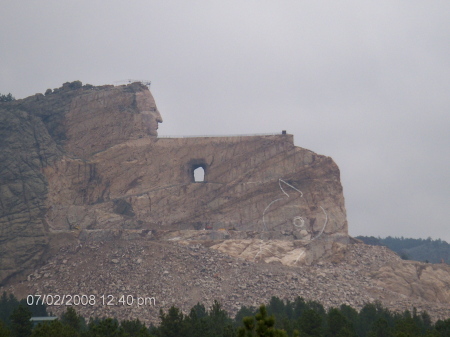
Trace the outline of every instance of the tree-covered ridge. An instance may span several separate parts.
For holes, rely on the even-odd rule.
[[[0,102],[6,102],[13,101],[16,99],[11,95],[13,94],[9,93],[5,95],[0,93]]]
[[[0,337],[8,336],[39,337],[111,337],[235,337],[268,336],[277,337],[328,337],[332,336],[353,337],[376,337],[427,336],[446,337],[450,336],[450,319],[440,320],[433,324],[427,312],[418,313],[415,309],[411,312],[394,313],[377,303],[366,304],[359,312],[348,305],[342,305],[338,308],[325,309],[322,304],[314,301],[305,301],[301,296],[292,301],[284,301],[274,296],[269,303],[256,308],[243,306],[233,320],[216,300],[209,310],[202,304],[195,305],[187,315],[174,305],[166,312],[160,311],[160,325],[148,327],[139,320],[125,320],[120,322],[113,318],[91,318],[88,323],[75,311],[74,307],[68,307],[65,313],[59,319],[32,327],[29,320],[32,314],[28,307],[21,304],[11,295],[4,293],[0,300],[0,313],[11,312],[7,320],[2,314],[0,321]]]
[[[440,239],[434,240],[430,238],[424,239],[416,239],[400,237],[393,237],[389,236],[384,238],[369,236],[371,237],[363,236],[357,236],[356,238],[363,241],[365,243],[371,245],[382,245],[387,247],[400,255],[404,259],[414,260],[423,262],[438,263],[444,262],[446,263],[450,263],[450,244]]]
[[[14,310],[18,308],[21,305],[29,310],[31,315],[34,316],[44,317],[48,316],[45,305],[39,304],[35,304],[29,307],[25,299],[19,300],[12,294],[8,294],[4,291],[0,297],[0,321],[4,322],[7,326],[11,324],[10,318]]]

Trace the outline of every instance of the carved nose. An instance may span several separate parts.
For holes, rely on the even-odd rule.
[[[163,121],[163,120],[158,110],[156,111],[157,115],[156,113],[156,119],[157,123],[162,123]]]

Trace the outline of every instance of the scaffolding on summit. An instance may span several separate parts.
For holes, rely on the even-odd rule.
[[[127,79],[125,80],[116,81],[113,83],[128,83],[130,84],[135,82],[139,82],[145,85],[150,88],[151,83],[152,82],[148,80],[132,79]]]

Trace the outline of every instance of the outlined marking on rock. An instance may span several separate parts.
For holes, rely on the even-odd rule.
[[[263,249],[266,250],[275,255],[272,251],[265,247],[264,246],[265,244],[262,237],[263,233],[268,230],[265,220],[265,215],[270,206],[276,202],[286,198],[290,198],[290,196],[283,188],[281,183],[285,184],[299,193],[300,193],[300,197],[303,197],[303,192],[285,181],[280,178],[278,180],[279,186],[281,190],[285,196],[276,199],[270,202],[268,206],[264,209],[263,214],[263,227],[260,238],[261,237],[260,241],[259,250],[253,258],[254,262],[258,256],[262,253]],[[324,214],[325,218],[324,224],[321,230],[318,235],[311,239],[305,246],[306,247],[312,242],[320,237],[323,233],[328,223],[328,215],[323,207],[319,206]],[[293,218],[293,226],[300,228],[304,228],[305,221],[302,216],[297,216]],[[305,251],[302,251],[293,264],[296,264],[299,260],[305,253]],[[300,224],[296,223],[296,221],[300,221]]]

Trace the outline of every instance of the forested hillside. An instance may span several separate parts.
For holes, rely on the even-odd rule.
[[[400,237],[393,237],[389,236],[384,238],[369,236],[357,236],[356,238],[363,241],[365,244],[374,245],[386,246],[400,255],[404,259],[414,260],[423,262],[436,263],[442,263],[440,262],[450,263],[450,244],[440,239],[434,240],[430,238],[424,239],[416,239]]]
[[[426,312],[418,312],[414,307],[411,311],[392,312],[377,302],[367,304],[359,311],[347,305],[343,304],[339,307],[325,309],[321,303],[314,301],[306,301],[298,296],[294,301],[282,300],[273,296],[269,303],[258,308],[243,306],[233,319],[216,300],[210,309],[199,303],[187,313],[183,313],[179,308],[173,306],[165,313],[162,309],[159,314],[160,324],[147,326],[138,319],[119,321],[113,317],[91,318],[87,321],[76,312],[76,307],[69,306],[59,319],[45,322],[33,327],[29,320],[32,315],[31,308],[11,295],[4,293],[0,300],[0,312],[8,311],[9,316],[0,318],[0,336],[49,337],[177,337],[250,337],[254,336],[293,337],[312,336],[319,337],[339,336],[352,337],[370,337],[425,336],[448,337],[450,333],[450,319],[440,320],[434,323]],[[38,315],[45,316],[45,312]]]

